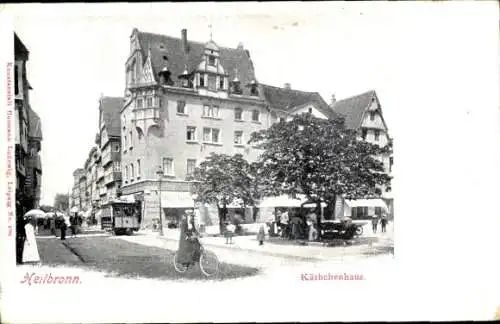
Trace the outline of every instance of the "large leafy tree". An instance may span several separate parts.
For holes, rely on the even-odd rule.
[[[391,153],[391,146],[382,147],[359,140],[357,131],[346,129],[342,118],[332,119],[321,119],[307,113],[294,116],[291,121],[281,121],[267,129],[253,133],[249,142],[264,150],[257,163],[256,174],[259,181],[259,186],[264,196],[268,196],[286,194],[294,197],[299,194],[303,194],[307,197],[308,201],[316,204],[317,212],[317,223],[321,227],[321,219],[319,211],[321,202],[327,203],[332,211],[337,197],[342,196],[349,199],[364,197],[376,197],[381,194],[379,186],[390,186],[390,177],[384,173],[384,167],[377,157]]]
[[[194,196],[197,203],[215,203],[219,208],[219,225],[222,233],[223,223],[227,216],[227,206],[234,202],[242,202],[244,206],[253,204],[253,180],[251,170],[251,166],[240,153],[232,156],[224,154],[219,154],[211,153],[194,171],[188,179],[193,181],[193,185],[191,191]]]

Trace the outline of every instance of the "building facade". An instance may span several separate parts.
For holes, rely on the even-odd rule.
[[[42,165],[40,156],[42,137],[42,128],[41,119],[31,107],[30,103],[29,92],[32,88],[28,82],[27,73],[27,63],[29,59],[29,51],[17,35],[14,33],[15,63],[14,77],[15,109],[15,145],[16,181],[16,208],[18,216],[22,216],[26,212],[31,209],[39,207],[41,192],[41,185]]]
[[[375,91],[371,90],[361,94],[338,101],[332,98],[331,107],[335,112],[344,116],[347,128],[357,130],[359,135],[359,139],[383,147],[390,143],[392,144],[392,139],[389,134],[389,130],[384,118],[380,101]],[[373,199],[360,202],[353,201],[339,200],[336,210],[337,216],[349,216],[355,219],[369,218],[374,214],[380,215],[382,210],[387,206],[389,217],[393,218],[394,214],[393,209],[393,197],[390,188],[380,187],[383,204],[378,200]],[[384,164],[385,174],[392,175],[393,155],[391,154],[376,157]]]
[[[72,190],[70,207],[75,207],[79,209],[80,211],[82,208],[82,203],[80,189],[80,179],[84,174],[84,170],[81,168],[77,168],[73,173],[73,185]]]

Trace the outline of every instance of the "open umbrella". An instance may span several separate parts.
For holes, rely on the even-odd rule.
[[[24,218],[32,217],[39,218],[46,218],[47,216],[47,214],[43,211],[39,209],[33,209],[29,211],[24,215]]]

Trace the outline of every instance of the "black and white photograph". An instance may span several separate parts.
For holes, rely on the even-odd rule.
[[[456,196],[438,186],[471,183],[481,186],[469,167],[454,177],[440,157],[455,154],[461,133],[451,142],[450,131],[443,127],[441,137],[432,133],[443,118],[460,130],[485,119],[486,107],[498,109],[498,77],[490,73],[496,62],[493,27],[498,14],[486,15],[496,4],[458,5],[393,2],[236,3],[8,4],[0,11],[2,44],[10,40],[1,56],[6,109],[5,190],[5,250],[2,266],[11,269],[2,281],[2,314],[9,323],[119,322],[228,322],[376,320],[493,319],[500,298],[493,298],[495,285],[463,287],[483,296],[484,303],[473,302],[461,311],[451,305],[418,314],[399,308],[397,301],[406,281],[416,292],[434,284],[423,277],[440,266],[447,258],[479,258],[470,245],[455,253],[444,236],[465,221],[483,228],[468,210],[488,199],[475,200],[476,191]],[[456,118],[445,113],[487,92],[489,98]],[[403,274],[417,256],[429,259],[420,275]],[[459,75],[483,80],[484,88],[467,93]],[[423,254],[426,249],[445,251],[440,258]],[[22,300],[33,309],[29,313],[14,305]],[[477,133],[460,142],[469,148]],[[426,305],[439,295],[428,291]],[[471,12],[485,15],[481,22],[472,18]],[[466,60],[459,74],[449,73]],[[471,148],[468,156],[475,159],[481,155]],[[499,160],[497,155],[486,163],[493,165]],[[466,45],[471,52],[456,51]],[[485,125],[480,132],[493,131]],[[473,35],[482,32],[485,40]]]

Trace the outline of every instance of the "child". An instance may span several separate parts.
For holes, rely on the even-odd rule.
[[[264,225],[261,225],[257,236],[257,240],[259,241],[259,245],[263,245],[263,244],[265,237],[265,232]]]
[[[232,244],[232,238],[234,233],[235,227],[232,223],[228,222],[226,226],[226,244]]]

